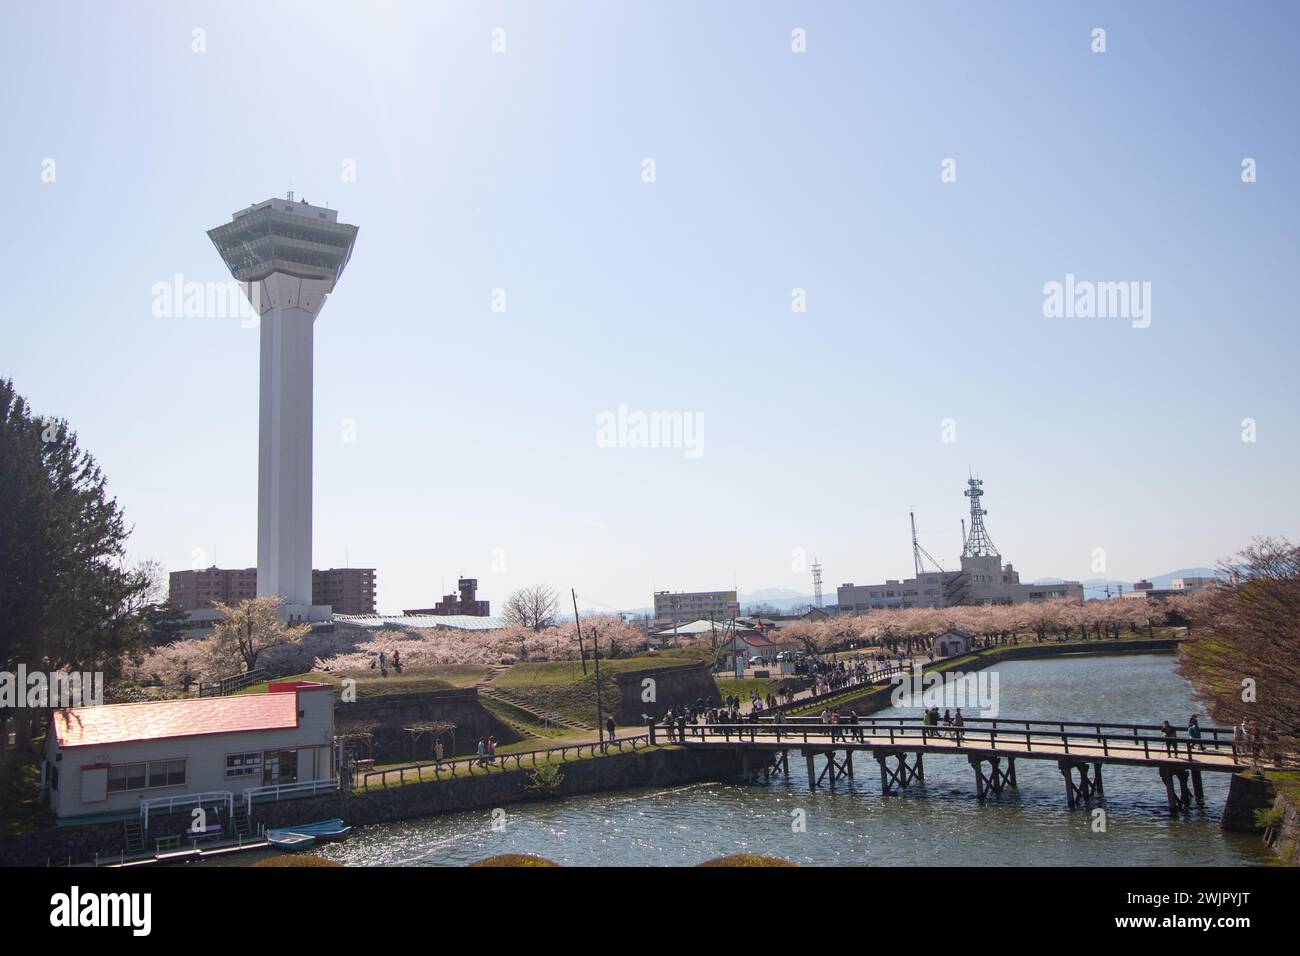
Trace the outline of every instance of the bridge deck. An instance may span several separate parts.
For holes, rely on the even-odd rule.
[[[1118,732],[1047,729],[1051,727],[1074,728],[1086,725],[1052,722],[1019,722],[1027,725],[1026,730],[974,726],[925,728],[917,722],[842,724],[760,722],[756,724],[716,725],[689,725],[660,730],[676,744],[696,747],[777,750],[910,752],[1009,756],[1019,758],[1235,772],[1255,766],[1267,769],[1274,766],[1270,761],[1256,760],[1223,735],[1232,733],[1219,728],[1207,728],[1206,737],[1194,739],[1183,736],[1167,741],[1162,735],[1148,735],[1151,728],[1140,725],[1112,725]]]

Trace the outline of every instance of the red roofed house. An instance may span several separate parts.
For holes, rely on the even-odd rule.
[[[219,796],[228,802],[254,788],[335,781],[333,701],[333,685],[303,681],[271,683],[267,693],[59,709],[53,713],[42,766],[42,779],[52,811],[60,818],[129,812],[152,806],[193,804]]]

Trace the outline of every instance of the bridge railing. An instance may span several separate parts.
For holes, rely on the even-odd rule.
[[[1244,747],[1235,740],[1231,728],[1202,727],[1202,737],[1182,735],[1166,736],[1154,725],[972,718],[960,726],[928,725],[919,718],[861,718],[855,723],[824,723],[817,719],[768,720],[731,724],[678,724],[660,729],[668,741],[681,744],[728,743],[780,746],[823,746],[830,743],[874,745],[878,747],[947,746],[971,750],[1006,750],[1013,753],[1060,752],[1070,755],[1072,746],[1085,759],[1101,757],[1140,757],[1145,760],[1194,762],[1197,755],[1229,756],[1236,764],[1260,755],[1260,747]]]
[[[494,755],[490,758],[474,756],[455,758],[376,769],[360,775],[360,789],[369,790],[373,781],[387,789],[390,777],[396,778],[395,786],[406,784],[408,775],[416,782],[425,782],[425,778],[434,781],[457,777],[459,770],[470,776],[533,768],[537,767],[539,755],[544,765],[554,757],[563,762],[582,759],[585,752],[588,757],[635,751],[642,747],[652,746],[655,742],[651,733],[623,735],[611,740],[583,742]],[[660,743],[673,743],[661,736]]]
[[[1092,728],[1095,735],[1121,736],[1133,735],[1135,739],[1144,731],[1151,732],[1147,736],[1157,737],[1163,742],[1163,725],[1088,721],[1070,721],[969,717],[963,717],[963,729],[1015,730],[1040,732],[1053,727],[1058,735],[1076,731],[1082,728]],[[894,716],[883,718],[866,716],[858,718],[858,723],[866,725],[881,724],[923,725],[925,718],[918,716],[912,717]],[[1235,740],[1234,728],[1208,726],[1201,728],[1201,741]],[[826,725],[819,717],[784,717],[787,723],[810,723]],[[939,725],[939,729],[954,729],[949,725]],[[838,726],[847,726],[842,717]],[[1199,738],[1185,738],[1195,741]]]

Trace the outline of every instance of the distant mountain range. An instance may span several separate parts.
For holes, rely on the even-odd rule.
[[[1134,582],[1103,578],[1090,578],[1081,582],[1085,589],[1085,598],[1105,597],[1107,587],[1112,594],[1134,590]],[[1147,578],[1155,588],[1170,588],[1174,579],[1193,577],[1216,577],[1216,569],[1206,567],[1193,567],[1180,569]],[[1061,579],[1044,579],[1032,583],[1039,584],[1055,583]]]

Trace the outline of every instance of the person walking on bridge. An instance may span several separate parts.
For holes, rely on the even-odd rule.
[[[1189,719],[1189,723],[1187,729],[1187,734],[1190,739],[1188,745],[1188,756],[1190,760],[1192,755],[1193,741],[1196,741],[1203,753],[1206,749],[1204,744],[1200,743],[1201,735],[1201,729],[1196,716],[1192,715]]]
[[[851,708],[847,716],[847,723],[850,725],[853,739],[859,742],[863,742],[863,728],[859,720],[856,710]]]
[[[1167,755],[1177,756],[1176,732],[1167,719],[1165,720],[1162,727],[1162,733],[1165,739],[1166,751]]]

